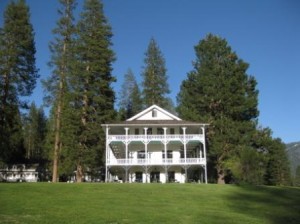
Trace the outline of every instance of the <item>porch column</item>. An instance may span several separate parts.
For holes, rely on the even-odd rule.
[[[183,136],[184,150],[184,160],[186,164],[186,149],[187,151],[186,142],[187,144],[186,139],[186,127],[182,127],[183,132]]]
[[[107,166],[108,160],[108,151],[109,147],[108,138],[109,132],[109,128],[110,127],[106,126],[106,145],[105,156],[106,154],[105,159],[105,167],[106,165],[105,174],[105,183],[109,182],[108,181],[108,164]]]
[[[129,128],[127,126],[125,129],[126,138],[125,141],[125,183],[129,182],[128,181],[128,166],[127,168],[128,162],[128,132]]]
[[[125,130],[126,139],[125,140],[125,153],[126,165],[128,161],[127,162],[128,156],[128,132],[129,128],[126,127]]]
[[[145,158],[147,164],[148,159],[147,150],[148,152],[147,147],[148,141],[147,137],[147,133],[148,127],[145,127],[144,130],[144,137],[145,141],[144,139],[145,149]]]
[[[167,165],[167,135],[166,137],[167,132],[167,128],[165,127],[163,128],[164,132],[164,148],[165,160],[164,164],[165,162],[165,175],[166,183],[168,182],[168,178]]]
[[[164,148],[165,158],[165,162],[167,162],[167,159],[166,161],[167,157],[167,139],[166,135],[167,129],[166,127],[163,128],[164,132]]]
[[[148,151],[147,147],[148,143],[147,134],[148,127],[144,127],[144,137],[145,153],[145,176],[146,178],[145,182],[148,183],[148,169],[147,165],[148,161]]]
[[[202,127],[202,132],[204,137],[202,138],[204,139],[203,142],[203,147],[205,162],[204,168],[205,174],[205,182],[207,185],[207,167],[206,152],[206,144],[205,131],[205,127]]]

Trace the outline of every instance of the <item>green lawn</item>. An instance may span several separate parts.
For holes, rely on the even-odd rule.
[[[0,184],[0,223],[110,223],[114,224],[121,223],[225,223],[287,223],[300,223],[300,188],[278,187],[257,187],[226,185],[171,184],[74,184],[60,183],[56,184],[50,183],[18,183],[14,184]]]

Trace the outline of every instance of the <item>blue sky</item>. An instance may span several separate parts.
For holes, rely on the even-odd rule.
[[[286,143],[300,140],[300,5],[300,0],[253,0],[249,1],[229,0],[206,0],[103,0],[106,16],[111,24],[114,36],[112,40],[117,59],[113,66],[113,72],[118,81],[114,85],[114,89],[118,94],[125,72],[131,67],[139,82],[143,64],[144,54],[151,37],[155,38],[165,58],[169,77],[168,81],[172,91],[170,95],[176,104],[176,99],[182,80],[186,79],[188,72],[192,70],[192,62],[195,58],[194,46],[210,32],[225,38],[240,58],[250,64],[248,74],[253,75],[258,82],[260,115],[259,124],[264,127],[271,127],[274,137],[279,137]],[[31,19],[35,32],[37,55],[37,66],[40,70],[41,79],[47,78],[51,71],[47,65],[50,56],[48,46],[49,42],[53,37],[51,33],[58,18],[57,14],[58,0],[27,0],[31,13]],[[37,87],[29,100],[35,101],[37,105],[42,105],[43,92],[39,79]],[[1,16],[9,0],[0,0],[0,10]],[[81,10],[82,0],[78,0],[78,11]],[[0,19],[1,27],[3,23],[3,15]]]

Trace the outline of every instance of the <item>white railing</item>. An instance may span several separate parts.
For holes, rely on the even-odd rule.
[[[108,135],[107,138],[110,141],[162,141],[165,139],[165,135]],[[186,141],[194,140],[203,141],[204,139],[204,135],[202,134],[193,134],[181,135],[176,134],[172,135],[166,135],[166,140],[171,141],[181,141],[188,140]]]
[[[204,158],[188,158],[184,159],[184,158],[177,159],[173,158],[175,159],[111,159],[107,160],[107,165],[202,165],[206,164],[206,159]]]

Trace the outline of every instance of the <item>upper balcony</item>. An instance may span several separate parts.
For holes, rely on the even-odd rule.
[[[160,165],[205,165],[206,163],[206,159],[204,158],[185,158],[187,159],[181,158],[159,159],[150,158],[146,159],[117,159],[113,158],[107,160],[107,165],[112,166],[141,166],[145,165],[149,166]]]
[[[178,141],[182,142],[187,141],[198,141],[203,142],[204,140],[204,135],[202,134],[188,134],[184,135],[180,134],[172,134],[174,135],[169,134],[167,135],[109,135],[107,136],[107,140],[110,142],[124,142],[139,141],[143,142],[158,141],[162,141],[160,142],[167,141]]]

